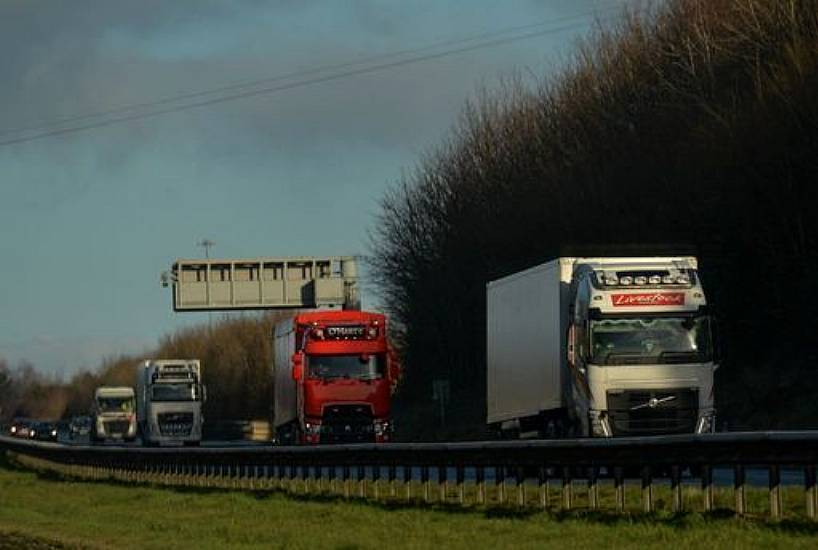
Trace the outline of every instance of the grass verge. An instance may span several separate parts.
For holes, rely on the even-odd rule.
[[[19,469],[6,462],[0,464],[0,549],[5,537],[13,542],[8,547],[37,548],[67,547],[118,548],[221,548],[225,547],[292,548],[540,548],[574,546],[586,547],[653,548],[706,546],[713,548],[814,548],[818,543],[818,527],[796,519],[773,523],[735,518],[724,512],[707,515],[696,513],[616,516],[602,513],[517,511],[511,508],[463,509],[431,505],[426,507],[341,501],[332,497],[291,497],[279,493],[230,491],[214,489],[176,489],[69,480]]]

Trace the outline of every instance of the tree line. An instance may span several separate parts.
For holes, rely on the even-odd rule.
[[[213,323],[182,329],[162,337],[156,347],[141,355],[123,355],[105,359],[97,370],[83,370],[64,381],[39,372],[27,361],[13,368],[0,358],[0,420],[20,417],[59,419],[89,413],[95,388],[105,385],[136,387],[137,366],[145,359],[158,358],[193,358],[202,360],[202,379],[207,388],[207,400],[204,405],[204,415],[214,420],[269,419],[272,394],[271,366],[272,327],[276,321],[291,314],[269,313],[258,315],[225,316]]]
[[[654,9],[629,12],[620,25],[595,30],[562,73],[531,86],[514,79],[468,103],[450,135],[386,195],[372,235],[372,270],[381,286],[383,300],[401,328],[406,367],[398,421],[413,428],[413,438],[480,437],[485,420],[485,282],[562,255],[638,255],[631,252],[666,253],[677,244],[698,254],[704,287],[720,323],[722,365],[716,374],[719,417],[733,428],[818,427],[815,327],[818,230],[816,179],[818,172],[818,3],[814,0],[671,0]],[[436,379],[449,383],[448,411],[435,391]]]

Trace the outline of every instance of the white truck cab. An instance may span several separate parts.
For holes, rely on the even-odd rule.
[[[92,413],[93,418],[91,435],[93,441],[118,440],[133,441],[137,434],[136,423],[135,394],[132,387],[99,387],[95,391]]]

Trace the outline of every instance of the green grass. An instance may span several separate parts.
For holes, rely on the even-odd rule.
[[[517,511],[511,508],[465,509],[435,506],[426,507],[347,502],[328,497],[294,497],[276,493],[191,489],[187,490],[65,480],[51,474],[34,473],[0,463],[0,549],[5,538],[25,542],[22,547],[51,547],[48,543],[82,547],[119,548],[220,548],[224,547],[293,548],[518,548],[577,547],[666,548],[670,546],[713,548],[812,548],[818,546],[818,527],[795,519],[777,523],[735,519],[723,512],[707,516],[695,513],[674,515],[662,511],[652,516],[631,515],[622,517],[606,514]]]

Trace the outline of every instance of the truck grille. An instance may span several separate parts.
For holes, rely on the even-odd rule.
[[[127,434],[130,424],[127,420],[113,420],[109,421],[104,421],[103,426],[105,431],[105,435],[111,437],[123,437]]]
[[[374,442],[375,439],[371,406],[366,405],[334,405],[325,407],[322,422],[320,443],[341,443]]]
[[[613,435],[656,435],[694,432],[698,415],[698,390],[691,389],[681,390],[632,390],[621,392],[608,392],[607,397],[609,418]]]
[[[158,422],[161,436],[189,436],[192,430],[193,424],[193,413],[188,412],[184,413],[162,413],[158,414]]]

